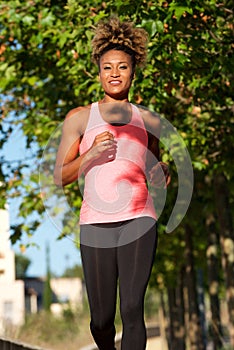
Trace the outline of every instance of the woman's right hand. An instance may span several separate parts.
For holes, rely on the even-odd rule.
[[[91,147],[88,152],[90,158],[93,159],[97,159],[103,156],[106,156],[106,161],[109,161],[114,159],[115,158],[117,146],[113,134],[108,131],[106,131],[101,133],[96,136]]]

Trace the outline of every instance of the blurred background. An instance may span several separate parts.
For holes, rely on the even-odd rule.
[[[167,192],[166,202],[159,220],[159,245],[146,300],[147,323],[159,327],[164,349],[234,349],[234,284],[233,177],[234,173],[233,150],[234,133],[233,74],[234,70],[233,49],[233,5],[231,1],[198,0],[194,1],[140,1],[58,0],[1,0],[0,5],[0,101],[1,105],[0,128],[0,334],[52,349],[64,349],[63,339],[70,350],[88,345],[91,341],[88,329],[88,311],[79,250],[79,230],[77,225],[82,197],[77,183],[70,185],[61,193],[57,193],[51,181],[51,170],[55,159],[56,145],[50,140],[59,139],[59,127],[70,109],[96,101],[102,97],[97,68],[91,61],[91,43],[94,26],[101,20],[115,13],[123,20],[130,20],[147,30],[149,37],[147,66],[137,72],[131,91],[131,102],[144,106],[159,114],[174,126],[190,156],[193,168],[193,195],[186,214],[178,218],[179,225],[168,235],[166,227],[176,201],[179,187],[178,172],[174,159],[177,144],[172,142],[170,150],[162,143],[162,160],[170,164],[172,182]],[[117,313],[117,325],[120,332],[120,319]]]

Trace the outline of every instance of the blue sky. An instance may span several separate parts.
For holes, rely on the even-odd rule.
[[[25,254],[31,261],[30,267],[29,267],[27,275],[30,276],[44,276],[46,272],[46,245],[49,244],[50,250],[50,265],[52,273],[58,276],[62,274],[65,268],[74,266],[76,264],[80,264],[80,254],[78,250],[75,246],[72,240],[68,238],[64,238],[61,240],[57,240],[59,233],[49,219],[46,219],[38,230],[36,231],[32,241],[39,245],[39,247],[32,246],[26,250]],[[19,246],[12,247],[16,252],[20,252]]]
[[[75,246],[72,240],[68,238],[64,238],[61,240],[56,240],[60,233],[55,225],[54,225],[46,214],[39,229],[34,234],[34,235],[29,242],[28,237],[23,237],[21,243],[26,244],[30,242],[35,244],[39,247],[33,246],[27,248],[24,254],[30,259],[31,263],[27,272],[27,276],[44,276],[46,273],[46,245],[49,245],[50,249],[50,265],[52,273],[59,276],[63,273],[65,269],[81,263],[79,250]],[[32,154],[31,150],[26,149],[24,136],[20,130],[16,127],[10,136],[1,153],[7,161],[11,161],[19,159],[26,159]],[[17,200],[9,201],[10,222],[12,226],[17,222]],[[16,253],[20,253],[19,243],[11,246]]]

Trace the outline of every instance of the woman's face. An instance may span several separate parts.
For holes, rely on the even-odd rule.
[[[128,93],[131,86],[133,75],[132,60],[130,55],[122,51],[112,49],[108,51],[101,56],[100,63],[100,68],[99,77],[106,96],[107,97],[112,100],[128,100]]]

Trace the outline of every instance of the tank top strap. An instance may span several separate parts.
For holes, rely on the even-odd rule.
[[[104,120],[102,118],[100,114],[99,108],[98,106],[98,102],[93,102],[91,106],[89,118],[88,123],[86,129],[86,131],[93,129],[93,128],[101,126],[106,124]]]
[[[140,128],[146,132],[146,130],[144,122],[139,109],[137,106],[131,103],[132,109],[132,118],[130,124],[131,124],[136,127]]]

